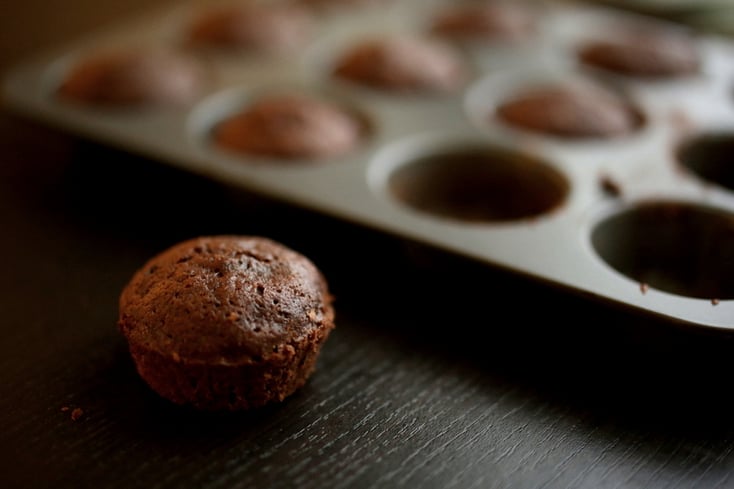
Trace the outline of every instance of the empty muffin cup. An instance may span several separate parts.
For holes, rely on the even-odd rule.
[[[702,180],[730,190],[734,190],[734,162],[731,161],[734,154],[734,132],[721,131],[719,132],[709,132],[690,137],[683,142],[678,148],[677,155],[679,162],[689,171],[698,176]]]
[[[418,211],[440,217],[470,222],[504,222],[537,217],[558,208],[565,200],[569,192],[569,184],[566,178],[549,164],[533,156],[492,145],[450,148],[427,154],[422,154],[397,166],[388,177],[387,184],[389,191],[398,201]]]
[[[592,231],[591,242],[596,253],[609,265],[620,273],[639,283],[644,290],[649,287],[683,296],[713,300],[734,299],[734,214],[710,207],[679,201],[645,201],[607,217],[597,224]]]

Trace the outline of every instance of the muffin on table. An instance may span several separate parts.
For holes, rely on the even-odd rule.
[[[251,409],[282,401],[303,386],[314,372],[320,351],[335,325],[333,302],[325,277],[310,259],[283,244],[261,236],[218,235],[194,238],[175,244],[148,260],[131,278],[120,295],[118,327],[128,342],[129,350],[139,375],[156,393],[174,403],[211,411],[230,411]]]

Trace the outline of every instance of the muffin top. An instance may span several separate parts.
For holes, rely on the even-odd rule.
[[[630,76],[657,78],[674,77],[699,72],[701,61],[696,45],[691,37],[678,32],[666,31],[659,29],[630,29],[620,31],[617,37],[591,40],[582,45],[578,51],[578,57],[583,64]]]
[[[475,3],[452,4],[440,11],[433,20],[430,27],[431,33],[450,39],[460,41],[517,41],[526,39],[535,32],[537,20],[537,13],[525,3],[493,0]]]
[[[227,48],[264,52],[278,52],[291,50],[303,44],[308,38],[312,29],[313,20],[309,11],[296,5],[276,4],[236,4],[217,7],[201,12],[190,25],[188,34],[189,40],[195,44],[209,45]]]
[[[333,329],[334,312],[325,277],[307,257],[270,239],[254,236],[212,236],[192,239],[177,244],[153,257],[135,273],[121,294],[119,328],[130,342],[183,362],[228,365],[238,365],[277,361],[290,355],[295,344],[308,340],[320,331]]]
[[[204,80],[204,72],[195,59],[175,50],[160,47],[152,48],[132,47],[97,51],[83,58],[71,67],[58,89],[58,95],[62,98],[92,105],[111,106],[173,105],[189,103],[201,90]]]
[[[300,0],[301,3],[308,6],[323,9],[353,9],[357,8],[387,5],[395,2],[395,0]]]
[[[508,124],[528,130],[566,138],[606,138],[626,135],[638,128],[641,123],[640,115],[626,100],[611,91],[596,85],[583,84],[548,83],[550,84],[519,92],[499,105],[495,115]]]
[[[436,40],[405,35],[392,36],[365,40],[346,50],[337,62],[333,72],[335,77],[382,90],[400,92],[447,92],[458,88],[465,80],[467,75],[463,61],[455,51],[448,45]]]
[[[359,142],[363,135],[365,128],[362,120],[350,111],[332,102],[302,93],[283,93],[264,96],[233,115],[224,120],[215,127],[213,135],[215,142],[223,147],[246,154],[286,158],[328,158],[343,154],[353,149]]]

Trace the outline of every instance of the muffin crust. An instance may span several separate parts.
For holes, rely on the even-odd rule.
[[[334,311],[325,278],[312,262],[302,255],[270,239],[253,236],[213,236],[193,239],[175,245],[152,258],[137,271],[121,293],[118,327],[128,341],[132,357],[142,378],[159,394],[178,404],[189,404],[201,409],[244,409],[282,400],[304,384],[313,371],[320,348],[334,326]]]
[[[144,106],[181,105],[192,101],[199,93],[203,86],[205,77],[202,67],[192,58],[180,52],[162,48],[145,49],[141,48],[131,48],[100,51],[89,55],[81,60],[70,69],[58,89],[58,94],[62,99],[98,106]]]

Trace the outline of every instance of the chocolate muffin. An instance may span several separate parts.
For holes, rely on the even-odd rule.
[[[589,85],[575,85],[559,83],[534,88],[519,92],[499,105],[494,115],[507,124],[530,131],[569,139],[592,138],[610,138],[628,135],[641,125],[642,119],[638,111],[629,103],[620,96],[599,86]]]
[[[302,4],[321,9],[331,10],[336,9],[350,9],[385,5],[396,2],[394,0],[300,0]]]
[[[310,159],[326,159],[345,154],[355,148],[364,136],[367,125],[354,112],[331,101],[300,93],[283,93],[264,96],[254,101],[243,109],[220,122],[213,130],[213,140],[219,146],[239,153],[287,159],[305,158]]]
[[[118,327],[127,340],[132,358],[140,376],[158,394],[174,403],[204,410],[244,410],[282,401],[304,385],[314,371],[321,348],[334,327],[334,309],[325,277],[307,257],[277,242],[258,236],[221,235],[195,238],[178,243],[153,257],[138,270],[124,288],[120,296]]]
[[[405,36],[394,36],[383,38],[366,40],[348,49],[342,55],[337,61],[333,73],[335,77],[375,89],[394,92],[432,93],[453,91],[461,86],[467,78],[466,69],[460,56],[450,46],[439,41]]]
[[[432,33],[454,41],[465,42],[512,42],[527,39],[535,32],[537,20],[537,14],[530,6],[522,3],[496,0],[476,3],[464,3],[449,5],[439,12],[433,20],[430,29]]]
[[[693,38],[676,32],[670,32],[657,29],[633,30],[621,31],[615,39],[599,39],[587,41],[578,49],[578,58],[583,64],[627,76],[656,79],[676,77],[694,74],[700,70],[701,61],[699,53]]]
[[[276,4],[232,4],[209,9],[200,13],[190,26],[188,36],[192,44],[213,46],[221,48],[246,50],[256,52],[283,52],[291,50],[303,44],[309,38],[313,25],[313,20],[309,11],[296,5]]]
[[[204,83],[204,71],[196,60],[180,52],[163,48],[119,48],[96,52],[85,57],[72,66],[58,87],[57,94],[62,99],[96,106],[129,106],[180,105],[192,101],[200,92]]]

